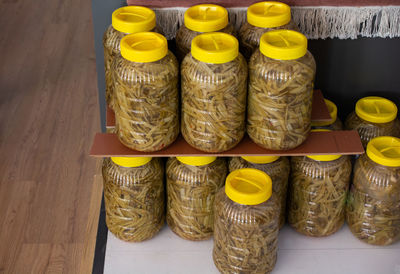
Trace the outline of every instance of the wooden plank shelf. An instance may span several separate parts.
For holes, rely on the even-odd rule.
[[[330,121],[331,119],[330,115],[325,103],[323,95],[321,91],[322,90],[314,90],[313,95],[313,106],[312,110],[311,119],[314,122],[319,122]],[[108,131],[114,128],[115,126],[115,115],[113,110],[108,106],[107,105],[106,114],[106,127]]]
[[[335,131],[331,132],[312,132],[306,141],[297,148],[285,151],[279,151],[269,150],[262,148],[256,144],[246,135],[236,147],[225,152],[219,153],[211,153],[203,152],[192,147],[187,143],[180,134],[176,141],[168,147],[156,152],[151,153],[136,151],[124,146],[118,139],[117,135],[113,133],[97,133],[94,140],[90,153],[91,156],[99,157],[122,156],[149,156],[156,157],[179,156],[187,155],[188,156],[203,156],[207,155],[222,156],[265,155],[297,156],[301,155],[336,154],[351,155],[364,153],[360,138],[356,131]],[[325,103],[323,95],[320,90],[314,90],[313,98],[312,121],[329,121],[331,118]],[[112,131],[115,126],[115,116],[113,110],[107,106],[106,119],[106,127],[108,132]]]
[[[148,153],[136,151],[124,146],[118,139],[117,134],[107,133],[96,133],[90,153],[91,156],[99,157],[122,156],[149,156],[156,157],[179,156],[204,156],[208,155],[217,156],[241,156],[250,155],[254,156],[271,155],[289,156],[333,154],[352,155],[364,153],[360,138],[357,131],[333,131],[329,132],[311,132],[310,135],[304,143],[298,147],[290,150],[280,151],[269,150],[262,148],[256,144],[246,135],[238,145],[228,151],[220,153],[211,153],[203,152],[192,147],[187,143],[180,134],[174,143],[160,151]]]

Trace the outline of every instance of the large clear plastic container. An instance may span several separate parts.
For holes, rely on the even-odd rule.
[[[105,90],[106,97],[106,101],[111,108],[114,108],[114,96],[112,74],[112,64],[116,56],[120,55],[120,43],[122,38],[128,34],[140,32],[155,31],[160,32],[156,25],[156,16],[153,10],[140,6],[125,6],[114,11],[112,15],[112,24],[107,29],[103,36],[104,58],[105,72],[106,92]]]
[[[179,157],[175,158],[170,158],[167,162],[166,170],[167,182],[167,222],[172,231],[182,238],[195,241],[209,239],[213,234],[214,208],[213,208],[216,192],[224,185],[227,171],[225,159],[213,157]]]
[[[312,121],[311,125],[313,129],[319,129],[338,130],[343,130],[343,124],[339,118],[337,116],[337,106],[331,101],[327,99],[324,99],[332,120],[327,121],[313,122]]]
[[[182,117],[181,131],[184,138],[190,145],[200,150],[208,152],[221,152],[231,149],[240,142],[245,132],[245,120],[247,85],[247,65],[245,59],[239,52],[237,39],[231,35],[219,32],[199,35],[193,39],[191,53],[186,56],[181,65]]]
[[[316,67],[314,58],[307,50],[307,38],[300,33],[289,30],[273,30],[262,35],[260,42],[260,48],[255,51],[250,60],[249,69],[249,87],[247,115],[247,132],[252,140],[263,148],[275,150],[287,150],[297,147],[305,141],[311,128],[312,90]]]
[[[346,129],[353,130],[357,130],[360,136],[360,138],[365,150],[369,141],[374,138],[380,136],[389,136],[400,137],[397,132],[396,125],[398,123],[397,114],[397,106],[391,101],[385,98],[373,96],[365,97],[357,101],[355,109],[346,119],[345,124]]]
[[[315,155],[313,156],[292,157],[291,162],[291,179],[289,185],[288,223],[297,231],[305,235],[310,236],[318,237],[331,235],[341,228],[345,219],[345,206],[346,198],[348,193],[352,168],[349,156],[331,155]]]
[[[191,51],[191,45],[193,38],[202,33],[215,32],[222,32],[234,35],[235,31],[233,26],[228,22],[228,13],[226,9],[220,6],[212,4],[199,4],[191,7],[187,9],[184,15],[184,24],[178,29],[175,40],[176,40],[176,47],[178,60],[182,61],[187,54]]]
[[[247,168],[233,171],[227,176],[225,188],[219,191],[215,199],[214,245],[213,252],[213,258],[216,266],[221,273],[268,273],[272,271],[275,265],[277,257],[277,246],[279,227],[279,206],[275,195],[272,195],[272,182],[270,177],[265,172],[255,169]]]
[[[271,156],[244,156],[240,157],[234,157],[230,159],[229,164],[229,171],[231,172],[237,169],[248,168],[254,168],[262,171],[266,173],[271,177],[272,183],[273,194],[277,196],[280,207],[279,227],[281,228],[284,224],[286,216],[286,199],[287,195],[288,181],[290,170],[290,165],[289,161],[287,157]]]
[[[357,159],[354,170],[354,174],[353,183],[348,200],[346,216],[347,216],[347,222],[353,235],[367,243],[375,245],[387,245],[392,244],[400,240],[400,139],[394,137],[384,136],[372,139],[367,146],[366,153]]]
[[[240,50],[247,60],[249,59],[254,51],[259,48],[260,40],[261,36],[267,31],[279,29],[285,29],[298,31],[299,30],[296,24],[291,19],[291,11],[289,6],[281,2],[269,1],[255,3],[247,8],[247,20],[241,27],[238,34],[240,45]]]
[[[164,172],[163,164],[159,158],[141,157],[113,157],[104,159],[102,170],[104,185],[104,197],[106,213],[106,223],[109,231],[122,240],[132,242],[140,242],[151,238],[156,235],[164,224],[165,219],[164,208],[164,188],[163,184]]]
[[[161,150],[171,144],[179,134],[178,85],[178,64],[176,58],[168,49],[167,40],[160,34],[152,32],[143,32],[125,36],[121,41],[121,56],[116,58],[113,67],[114,71],[115,95],[115,108],[116,130],[119,140],[126,146],[135,150],[149,152]]]

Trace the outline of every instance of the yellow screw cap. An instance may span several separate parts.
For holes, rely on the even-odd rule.
[[[112,13],[112,25],[114,29],[121,32],[130,34],[131,33],[144,32],[152,30],[156,25],[156,16],[154,11],[148,8],[140,6],[126,6],[120,8],[116,10]]]
[[[138,33],[132,34],[126,36],[121,39],[121,45],[120,43],[122,57],[130,61],[135,62],[139,62],[143,63],[152,62],[159,60],[166,56],[168,52],[168,44],[166,38],[162,35],[157,33],[151,32],[142,32]]]
[[[283,3],[274,1],[268,1],[256,3],[248,7],[247,12],[247,22],[252,25],[257,27],[266,28],[272,28],[282,26],[290,22],[291,18],[291,11],[289,6]]]
[[[123,167],[137,167],[142,166],[146,164],[152,160],[152,157],[111,157],[111,160],[116,164]]]
[[[291,30],[273,30],[267,32],[261,36],[260,41],[260,50],[262,54],[268,57],[273,59],[284,60],[290,60],[297,59],[303,56],[307,53],[307,38],[302,34],[298,32]]]
[[[355,109],[356,114],[362,119],[374,123],[385,123],[393,121],[397,116],[397,106],[391,101],[385,98],[381,97],[373,96],[368,96],[370,97],[365,97],[357,101]]]
[[[264,164],[271,163],[279,159],[281,157],[279,156],[241,156],[241,158],[249,162],[256,164]]]
[[[305,156],[307,157],[314,160],[319,161],[325,161],[323,162],[329,161],[333,161],[338,159],[343,155],[309,155]],[[329,132],[332,130],[326,129],[314,129],[310,131],[313,132]]]
[[[331,119],[332,120],[328,121],[312,122],[311,125],[314,126],[327,126],[332,124],[336,121],[337,117],[337,106],[331,101],[327,99],[324,99],[326,105],[331,117]]]
[[[178,161],[182,162],[181,163],[193,166],[201,166],[209,164],[213,162],[217,159],[217,157],[207,156],[206,157],[198,156],[191,157],[189,156],[184,156],[180,157],[176,157]]]
[[[372,139],[367,145],[367,150],[366,148],[367,155],[371,160],[381,165],[392,167],[400,167],[400,138],[393,137],[389,136],[381,136]]]
[[[232,35],[220,32],[213,32],[197,35],[192,41],[191,48],[191,53],[194,58],[202,62],[208,63],[219,64],[225,63],[229,62],[233,60],[238,56],[239,52],[239,44],[237,39]]]
[[[226,9],[220,6],[212,4],[200,4],[188,8],[184,14],[184,23],[187,28],[194,31],[199,32],[212,32],[220,30],[227,26],[228,22],[228,13]]]
[[[272,181],[270,177],[264,172],[256,169],[248,168],[239,169],[232,172],[228,175],[226,179],[225,190],[226,195],[233,201],[240,204],[247,205],[255,205],[260,204],[266,201],[271,197],[272,193]]]

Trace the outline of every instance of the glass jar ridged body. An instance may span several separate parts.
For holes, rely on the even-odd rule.
[[[143,166],[135,167],[123,167],[116,164],[108,158],[104,158],[102,170],[104,183],[104,195],[106,214],[106,223],[109,230],[117,237],[122,240],[132,242],[140,242],[152,238],[160,230],[163,225],[165,220],[164,209],[164,189],[163,182],[164,170],[160,159],[155,158]]]
[[[227,171],[226,162],[222,157],[209,164],[200,166],[195,166],[183,164],[175,158],[170,158],[167,163],[166,171],[167,179],[167,195],[168,199],[167,206],[167,222],[172,231],[182,238],[190,240],[204,240],[210,238],[213,233],[214,211],[213,205],[216,193],[224,184]]]
[[[290,165],[289,161],[287,157],[281,157],[277,160],[273,162],[269,163],[262,164],[252,163],[245,160],[240,157],[232,157],[229,162],[229,171],[231,172],[234,170],[244,168],[254,168],[265,172],[271,177],[273,193],[277,196],[277,199],[280,206],[279,228],[282,228],[284,224],[286,216],[286,201],[288,185],[288,181],[290,170]]]
[[[182,25],[178,30],[176,34],[175,40],[176,40],[176,52],[178,60],[182,61],[187,54],[191,51],[191,44],[194,37],[203,33],[204,32],[199,32],[188,29],[185,25]],[[235,34],[235,31],[233,25],[229,24],[223,28],[217,31],[227,33],[233,35]]]
[[[377,245],[388,245],[400,240],[400,167],[390,167],[381,165],[374,162],[364,153],[355,163],[353,183],[349,196],[346,215],[348,224],[353,234],[361,240],[367,243]]]
[[[400,137],[400,132],[397,134],[396,123],[398,123],[397,118],[391,122],[383,123],[375,123],[367,121],[361,118],[353,111],[347,118],[345,122],[345,128],[349,130],[357,130],[360,136],[362,143],[365,149],[370,140],[376,137],[381,136],[389,136]]]
[[[270,58],[261,53],[260,50],[256,50],[251,58],[249,66],[249,87],[247,121],[247,131],[251,139],[257,144],[267,149],[280,150],[286,150],[294,148],[298,146],[305,141],[311,128],[312,92],[312,84],[314,79],[316,66],[313,56],[308,52],[302,57],[294,60],[278,60]]]
[[[119,140],[125,145],[135,150],[150,152],[160,150],[174,142],[179,133],[178,86],[178,64],[174,55],[169,50],[167,54],[164,58],[157,61],[147,63],[131,62],[121,57],[117,57],[113,65],[114,69],[115,97],[116,99],[115,106],[116,130]]]
[[[291,180],[289,186],[288,221],[291,226],[299,232],[308,236],[314,236],[318,237],[331,235],[340,229],[344,222],[345,218],[345,204],[350,182],[351,170],[351,164],[349,156],[342,156],[338,159],[331,161],[317,161],[304,156],[302,157],[292,157],[291,164]]]
[[[240,142],[244,135],[245,129],[245,119],[247,88],[247,63],[240,53],[235,59],[229,62],[221,64],[212,64],[199,61],[189,53],[185,58],[181,66],[182,112],[182,119],[181,132],[186,141],[192,146],[200,150],[208,152],[220,152],[228,150],[232,148]]]
[[[277,27],[265,28],[254,26],[246,22],[242,25],[238,33],[240,44],[240,51],[248,61],[255,50],[259,48],[260,40],[261,36],[266,32],[271,30],[282,29],[287,29],[292,30],[299,31],[297,26],[292,20],[290,22],[284,25]]]
[[[114,60],[120,53],[120,43],[122,38],[128,34],[116,30],[110,25],[104,34],[103,38],[104,56],[105,76],[106,92],[105,90],[106,96],[106,101],[109,106],[114,110],[114,97],[112,73],[113,73],[112,64]],[[156,27],[149,31],[161,33],[158,27]]]
[[[279,217],[279,206],[275,196],[273,194],[267,201],[257,205],[244,205],[236,203],[229,199],[225,193],[223,188],[218,193],[215,200],[214,242],[213,256],[214,262],[218,269],[222,273],[269,273],[274,268],[277,257],[277,246],[279,227],[278,223]]]

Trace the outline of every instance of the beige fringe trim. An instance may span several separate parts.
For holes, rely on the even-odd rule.
[[[400,37],[400,6],[377,6],[355,7],[339,7],[323,6],[311,7],[292,7],[292,15],[294,22],[298,24],[300,30],[310,39],[324,39],[328,38],[351,39],[355,39],[360,36],[363,37],[378,37],[387,38]],[[161,8],[155,9],[159,26],[163,29],[165,36],[169,39],[174,38],[177,30],[183,23],[183,16],[186,8]],[[228,8],[230,21],[235,27],[237,31],[246,19],[246,8]]]

